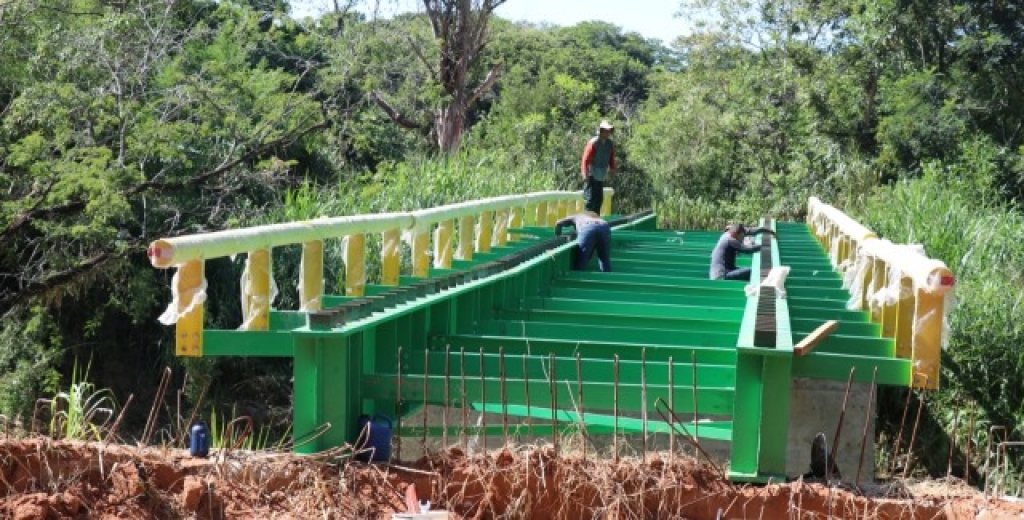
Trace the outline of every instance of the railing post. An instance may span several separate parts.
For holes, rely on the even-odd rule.
[[[520,206],[512,207],[511,214],[510,227],[513,229],[518,229],[524,227],[524,208]],[[508,236],[508,240],[517,240],[510,233]]]
[[[496,212],[493,242],[498,246],[502,247],[506,245],[508,240],[508,234],[507,232],[509,220],[509,214],[508,210],[501,210]]]
[[[203,353],[203,330],[204,308],[202,301],[196,301],[204,286],[204,260],[193,260],[180,265],[173,279],[175,292],[178,298],[177,307],[177,317],[175,333],[176,337],[176,356],[201,357]]]
[[[453,256],[453,247],[452,240],[454,232],[454,220],[451,219],[440,222],[435,231],[434,242],[434,267],[438,268],[449,269],[451,268]]]
[[[607,216],[612,214],[613,201],[614,195],[614,190],[610,189],[604,189],[604,193],[603,198],[602,205],[600,209],[600,216]]]
[[[554,201],[547,203],[547,210],[545,224],[548,227],[553,227],[558,219],[558,203]]]
[[[429,276],[430,262],[429,252],[430,246],[430,230],[425,230],[421,231],[417,230],[414,235],[412,249],[413,277],[425,278]]]
[[[915,293],[912,280],[908,275],[902,274],[899,281],[899,292],[896,305],[896,328],[895,332],[896,354],[900,358],[913,359],[913,342],[915,302]]]
[[[572,204],[572,210],[574,214],[578,214],[584,212],[584,202],[582,198],[580,198],[575,200]]]
[[[535,216],[534,225],[538,227],[546,227],[548,220],[548,203],[545,201],[540,201],[536,206],[536,211]]]
[[[482,253],[490,252],[493,229],[493,211],[485,211],[480,214],[479,226],[477,230],[477,238],[476,251]]]
[[[915,372],[923,373],[927,377],[925,381],[925,389],[938,389],[938,384],[943,330],[945,295],[937,292],[932,292],[922,289],[917,289],[915,298],[914,326],[912,344],[912,358],[914,362]]]
[[[557,210],[557,218],[560,219],[564,218],[568,215],[569,207],[569,201],[565,200],[560,200],[562,201],[558,201]]]
[[[401,238],[401,231],[398,229],[394,229],[383,232],[382,237],[381,266],[381,281],[382,285],[391,286],[395,286],[399,284],[401,264],[400,246]]]
[[[465,216],[460,218],[459,229],[458,258],[462,260],[467,261],[472,260],[474,251],[475,223],[475,216]]]
[[[535,226],[537,221],[536,217],[538,213],[538,204],[531,204],[526,207],[524,211],[523,222],[524,226],[528,227]]]
[[[246,271],[243,276],[247,277],[243,286],[243,296],[245,304],[243,311],[243,330],[269,330],[269,316],[271,289],[271,253],[269,249],[252,250],[248,254]]]
[[[885,287],[887,283],[887,275],[885,262],[877,258],[871,258],[871,273],[870,294],[874,295]],[[883,310],[882,306],[875,306],[869,305],[871,317],[871,321],[875,323],[882,323],[883,319]],[[891,337],[891,334],[885,336]]]
[[[365,292],[366,275],[365,258],[365,234],[358,233],[347,236],[344,251],[345,275],[345,287],[347,296],[364,296]]]
[[[321,299],[323,295],[323,241],[311,241],[303,243],[302,248],[301,271],[301,281],[299,289],[300,311],[316,311],[321,309]]]

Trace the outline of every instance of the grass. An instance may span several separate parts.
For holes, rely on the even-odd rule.
[[[116,405],[111,389],[97,389],[94,384],[86,380],[91,364],[80,372],[77,361],[74,366],[68,390],[57,393],[52,399],[47,400],[50,410],[49,435],[55,439],[90,441],[101,440],[103,430],[114,418]],[[104,421],[99,424],[95,423],[100,419]]]

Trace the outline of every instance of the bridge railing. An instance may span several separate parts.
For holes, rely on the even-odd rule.
[[[508,229],[526,226],[553,226],[556,220],[584,209],[580,191],[550,191],[483,199],[410,212],[333,217],[182,236],[155,240],[146,252],[154,268],[177,268],[172,280],[172,301],[160,319],[163,323],[176,326],[176,354],[180,356],[201,356],[203,351],[203,310],[206,297],[205,260],[246,254],[246,264],[242,276],[242,330],[268,330],[273,288],[271,261],[273,248],[302,244],[299,289],[300,311],[320,311],[324,288],[324,240],[342,239],[346,296],[364,296],[366,281],[366,238],[368,234],[381,233],[381,285],[399,285],[401,273],[401,244],[403,237],[410,243],[412,263],[411,276],[428,277],[431,264],[431,241],[433,245],[433,267],[451,268],[453,259],[471,260],[475,253],[488,253],[493,245],[505,245],[510,238]],[[614,190],[606,187],[601,215],[610,215]],[[457,257],[453,238],[458,223]]]
[[[878,238],[876,234],[834,207],[811,196],[808,205],[808,222],[812,231],[828,253],[833,267],[844,275],[844,284],[851,294],[848,308],[870,310],[872,322],[881,323],[883,336],[894,338],[898,357],[913,360],[915,376],[912,386],[933,389],[938,388],[940,356],[946,340],[947,318],[953,306],[954,275],[942,261],[927,257],[920,246],[897,244]]]

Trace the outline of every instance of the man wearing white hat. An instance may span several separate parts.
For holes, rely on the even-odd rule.
[[[614,144],[611,139],[614,127],[608,120],[602,120],[598,128],[598,135],[589,140],[583,152],[581,164],[581,173],[584,183],[585,210],[600,214],[603,199],[603,189],[605,180],[610,178],[614,175],[615,169]]]

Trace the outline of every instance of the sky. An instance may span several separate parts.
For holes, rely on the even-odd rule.
[[[674,16],[679,10],[680,0],[580,0],[509,0],[497,9],[496,14],[505,19],[538,23],[546,22],[554,25],[571,26],[583,21],[596,20],[608,22],[621,27],[628,32],[638,32],[646,37],[659,39],[667,44],[686,31],[687,25],[684,19]],[[362,0],[360,10],[367,12],[376,4],[380,5],[380,16],[387,17],[398,11],[422,10],[422,1],[412,0]],[[292,15],[296,17],[315,16],[332,8],[333,0],[291,0]]]

